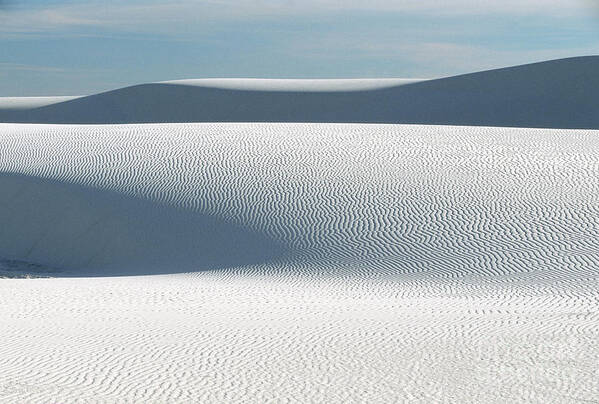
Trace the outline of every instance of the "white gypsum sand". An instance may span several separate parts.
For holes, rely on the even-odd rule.
[[[599,131],[583,130],[352,124],[239,124],[215,123],[83,126],[0,124],[0,257],[11,265],[39,272],[54,279],[0,279],[0,403],[277,402],[589,402],[599,397],[599,299],[597,270],[599,259]]]

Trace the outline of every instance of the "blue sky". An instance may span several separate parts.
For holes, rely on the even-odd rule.
[[[388,77],[422,78],[437,77],[569,56],[599,54],[599,8],[595,0],[296,0],[195,0],[133,1],[0,0],[0,96],[87,94],[142,82],[188,78],[221,77],[323,78]]]

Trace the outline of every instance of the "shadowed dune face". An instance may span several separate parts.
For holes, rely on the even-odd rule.
[[[215,124],[98,125],[94,126],[0,124],[0,230],[0,258],[77,270],[81,274],[134,274],[195,271],[213,269],[322,275],[336,274],[366,278],[394,277],[402,280],[453,279],[537,281],[583,276],[594,277],[599,264],[599,203],[599,167],[596,163],[599,138],[596,131],[549,130],[398,125],[312,124]]]
[[[4,259],[15,259],[24,263],[43,263],[40,269],[33,269],[29,272],[35,275],[63,276],[134,275],[198,271],[258,265],[283,257],[287,252],[282,246],[265,235],[211,216],[187,211],[110,191],[94,189],[62,182],[20,175],[2,174],[0,178],[0,256]]]
[[[392,81],[362,86],[338,84],[324,80],[319,85],[309,80],[304,87],[296,81],[286,85],[280,80],[271,82],[264,80],[220,86],[199,80],[138,85],[95,95],[63,101],[40,107],[16,110],[0,105],[0,122],[55,123],[92,123],[99,124],[122,123],[197,122],[319,122],[394,123],[557,128],[599,128],[599,116],[596,112],[599,100],[599,56],[591,56],[558,60],[433,80],[397,84]]]

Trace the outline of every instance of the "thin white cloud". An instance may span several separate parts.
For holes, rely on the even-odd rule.
[[[234,9],[240,8],[247,12],[252,9],[257,13],[322,12],[336,12],[345,10],[415,12],[425,12],[435,14],[482,14],[495,13],[518,14],[528,13],[545,14],[581,13],[587,12],[594,2],[590,0],[290,0],[286,1],[248,0],[220,0],[206,3]]]
[[[408,45],[404,47],[405,60],[418,65],[420,71],[426,71],[427,67],[432,71],[438,71],[438,66],[443,66],[446,71],[444,76],[510,66],[544,61],[554,59],[595,54],[597,48],[585,47],[562,49],[509,50],[490,49],[485,47],[443,42],[426,42],[413,46]]]
[[[470,15],[493,14],[524,15],[528,14],[561,16],[586,15],[593,13],[596,2],[589,0],[375,0],[202,0],[160,1],[150,0],[142,2],[97,2],[55,4],[29,9],[17,9],[0,13],[0,32],[11,33],[42,32],[79,27],[102,27],[124,31],[170,33],[181,33],[203,24],[213,23],[224,20],[250,20],[288,16],[325,14],[334,15],[341,12],[356,11],[370,11],[424,14],[428,16],[451,15]]]
[[[0,62],[0,71],[4,70],[5,71],[16,71],[39,72],[47,72],[62,73],[70,70],[65,68],[60,67],[46,66],[32,65],[26,64],[14,63]]]
[[[399,40],[378,35],[376,42],[368,38],[352,37],[336,33],[306,37],[289,44],[287,51],[291,54],[298,54],[321,61],[345,60],[345,63],[352,63],[352,60],[377,60],[378,64],[388,66],[392,70],[397,66],[402,66],[403,73],[402,77],[410,77],[414,74],[427,78],[448,76],[458,74],[562,58],[597,54],[599,47],[599,38],[594,45],[562,48],[548,48],[513,50],[501,50],[494,48],[464,43],[446,42],[431,39],[418,41]]]
[[[109,72],[111,69],[99,68],[86,68],[64,67],[51,66],[27,64],[6,62],[0,62],[0,71],[9,72],[13,72],[17,71],[22,72],[53,73],[60,74],[64,73],[66,74],[70,74],[78,72],[92,73]]]

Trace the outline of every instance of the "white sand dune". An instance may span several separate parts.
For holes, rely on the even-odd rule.
[[[84,97],[79,97],[43,106],[35,105],[25,108],[27,102],[23,101],[19,110],[13,109],[14,101],[0,99],[0,122],[106,124],[127,123],[202,122],[306,122],[428,124],[554,128],[576,128],[599,129],[599,115],[596,110],[599,103],[599,56],[588,56],[532,64],[432,80],[403,80],[399,79],[357,80],[265,80],[235,79],[185,80],[137,85]]]
[[[599,396],[597,365],[599,357],[599,131],[445,126],[284,123],[185,123],[121,125],[48,125],[0,124],[0,277],[49,276],[53,279],[0,279],[0,403],[276,402],[591,402]]]

